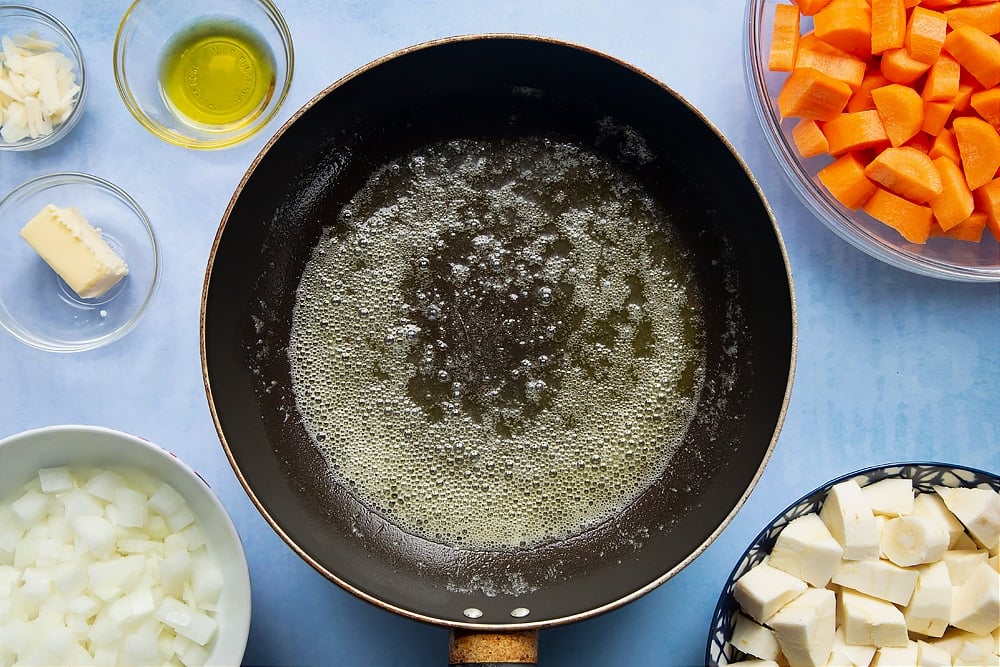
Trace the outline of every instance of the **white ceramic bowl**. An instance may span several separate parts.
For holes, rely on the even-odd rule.
[[[876,258],[896,267],[927,276],[967,282],[1000,282],[1000,243],[986,230],[980,243],[974,243],[943,238],[930,238],[926,244],[909,243],[893,229],[861,211],[852,211],[832,197],[817,177],[818,171],[833,160],[825,155],[802,160],[795,147],[791,133],[797,120],[793,118],[782,119],[777,108],[777,96],[788,73],[769,71],[768,64],[774,9],[777,4],[789,4],[790,0],[748,0],[744,38],[744,69],[751,103],[763,129],[766,140],[783,169],[794,192],[819,220],[838,236],[853,246]],[[811,29],[811,17],[803,17],[802,26],[803,33]]]
[[[134,469],[170,484],[188,503],[206,539],[208,550],[223,576],[223,588],[215,617],[218,623],[217,633],[209,645],[207,665],[240,665],[245,651],[251,618],[251,590],[247,563],[239,535],[223,505],[197,473],[171,453],[144,439],[105,427],[78,425],[60,425],[25,431],[0,440],[0,499],[7,500],[34,477],[39,469],[60,466],[101,467],[113,469]]]
[[[12,4],[0,5],[0,36],[31,35],[55,43],[58,50],[73,61],[78,84],[81,88],[77,95],[75,106],[66,121],[56,126],[51,134],[33,138],[27,137],[16,142],[8,143],[0,140],[0,151],[31,151],[49,146],[57,142],[65,136],[76,126],[83,114],[88,88],[88,82],[84,58],[80,46],[66,25],[50,14],[38,8]]]
[[[794,519],[809,513],[818,512],[829,490],[838,483],[854,480],[862,487],[886,478],[911,478],[915,490],[924,493],[932,493],[935,486],[988,488],[1000,492],[1000,475],[958,465],[930,462],[903,462],[870,467],[842,475],[813,490],[787,507],[760,532],[740,557],[725,583],[711,622],[705,662],[708,667],[726,665],[739,660],[748,659],[729,644],[739,607],[733,595],[735,583],[741,576],[758,564],[770,553],[781,530]]]

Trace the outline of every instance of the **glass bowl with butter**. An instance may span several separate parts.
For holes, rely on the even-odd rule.
[[[952,664],[994,664],[996,659],[979,652],[991,649],[996,616],[984,591],[1000,586],[996,555],[1000,542],[1000,474],[955,464],[935,462],[900,462],[874,466],[841,475],[795,500],[761,530],[737,561],[723,588],[711,621],[705,660],[705,666],[745,664],[809,664],[810,655],[786,656],[788,652],[825,656],[812,664]],[[947,661],[931,662],[933,656],[945,656]],[[917,660],[922,651],[928,661]]]
[[[40,9],[20,5],[0,5],[0,151],[32,151],[52,145],[68,134],[75,127],[82,116],[88,88],[85,63],[80,46],[68,28],[59,19]]]
[[[37,349],[55,352],[77,352],[97,348],[118,340],[134,328],[157,290],[159,271],[159,250],[150,221],[138,203],[117,185],[98,177],[81,173],[55,173],[28,180],[0,199],[0,311],[0,326],[20,341]]]
[[[285,100],[292,78],[294,58],[291,35],[281,14],[271,0],[204,0],[194,5],[166,0],[136,0],[127,10],[118,29],[114,45],[114,75],[122,101],[135,119],[155,136],[170,143],[190,149],[220,149],[246,141],[273,119]]]

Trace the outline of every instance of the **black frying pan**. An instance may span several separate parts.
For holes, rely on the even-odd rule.
[[[791,385],[795,352],[795,312],[787,260],[769,209],[747,168],[716,130],[672,91],[626,64],[585,48],[540,38],[500,35],[454,38],[408,49],[368,65],[317,95],[276,134],[247,171],[223,219],[208,265],[202,305],[202,353],[206,390],[222,443],[239,479],[264,517],[292,548],[322,574],[358,596],[396,613],[454,628],[453,662],[486,661],[479,652],[481,634],[517,646],[486,657],[533,661],[533,633],[539,628],[589,617],[628,602],[668,579],[704,550],[738,510],[762,471],[781,425]],[[529,549],[485,551],[452,548],[405,533],[335,482],[312,446],[296,412],[286,351],[296,286],[322,229],[380,165],[425,144],[456,137],[536,135],[554,133],[618,161],[670,215],[678,238],[697,256],[696,278],[704,295],[708,378],[683,445],[664,475],[614,518],[578,537]],[[608,119],[641,135],[653,158],[637,160],[621,147],[626,137],[608,131]]]

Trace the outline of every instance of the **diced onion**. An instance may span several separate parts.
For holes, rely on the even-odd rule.
[[[0,667],[17,664],[126,665],[167,664],[200,667],[205,664],[218,628],[215,613],[223,588],[223,577],[206,547],[204,537],[186,500],[170,486],[134,472],[59,467],[40,470],[38,476],[0,506]]]

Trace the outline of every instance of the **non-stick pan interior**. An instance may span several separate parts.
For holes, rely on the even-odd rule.
[[[539,626],[592,614],[620,603],[664,580],[700,552],[742,502],[767,458],[783,416],[794,356],[794,315],[789,277],[781,243],[759,191],[727,144],[694,111],[664,87],[626,65],[585,49],[535,38],[492,36],[451,40],[416,48],[376,63],[325,91],[286,125],[253,166],[231,202],[210,263],[203,307],[203,349],[206,385],[223,444],[250,496],[283,537],[318,570],[356,593],[404,614],[454,625]],[[631,172],[670,215],[678,236],[697,256],[697,278],[704,296],[708,346],[707,379],[686,440],[663,476],[616,518],[578,537],[533,549],[488,551],[454,549],[406,534],[337,485],[305,434],[290,389],[287,345],[296,285],[321,232],[376,168],[423,145],[452,137],[555,135],[600,152]]]

